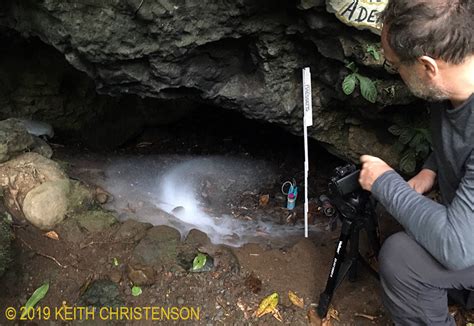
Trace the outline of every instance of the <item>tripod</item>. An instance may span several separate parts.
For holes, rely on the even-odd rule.
[[[378,279],[378,273],[370,267],[369,263],[363,258],[359,251],[359,235],[361,230],[365,229],[373,253],[377,258],[380,247],[380,242],[378,232],[378,224],[375,215],[372,203],[367,192],[359,190],[346,200],[339,196],[332,199],[336,209],[336,214],[338,214],[342,221],[341,233],[337,245],[334,258],[331,267],[325,290],[320,296],[318,308],[318,315],[322,318],[326,317],[334,292],[342,282],[348,274],[351,282],[356,281],[358,262],[367,267],[371,274]],[[347,243],[350,243],[350,247],[347,251]]]

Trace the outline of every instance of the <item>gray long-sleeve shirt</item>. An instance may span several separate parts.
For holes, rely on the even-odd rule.
[[[427,161],[424,167],[436,171],[443,202],[442,204],[435,202],[413,190],[401,176],[394,171],[384,172],[373,184],[372,193],[380,202],[428,252],[447,268],[456,270],[466,268],[474,265],[474,115],[474,93],[465,103],[454,109],[447,103],[441,103],[434,105],[431,111],[431,125],[433,136],[433,152]]]

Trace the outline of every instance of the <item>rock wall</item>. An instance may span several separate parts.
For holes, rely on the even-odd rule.
[[[407,106],[414,100],[398,78],[388,74],[382,67],[383,58],[380,52],[379,37],[368,31],[359,31],[342,23],[332,14],[327,12],[325,2],[317,0],[296,2],[262,0],[258,1],[240,0],[231,1],[199,0],[174,1],[164,0],[85,0],[81,1],[47,0],[4,0],[0,6],[0,24],[5,32],[14,30],[24,37],[38,36],[44,43],[52,45],[74,68],[85,73],[95,82],[92,86],[84,77],[74,80],[55,75],[55,63],[49,64],[52,71],[47,81],[33,77],[32,89],[40,89],[35,82],[55,85],[60,99],[71,98],[71,94],[62,93],[61,83],[71,83],[69,88],[82,93],[73,95],[81,104],[70,106],[61,103],[48,115],[49,122],[60,121],[65,128],[77,128],[76,121],[97,121],[99,116],[104,123],[113,118],[102,113],[107,105],[119,106],[120,98],[127,96],[132,99],[122,106],[126,123],[133,129],[129,116],[138,116],[136,110],[144,106],[141,98],[164,100],[182,100],[204,103],[241,111],[247,118],[264,120],[281,125],[294,134],[302,134],[301,68],[309,66],[312,73],[314,122],[308,133],[339,156],[355,159],[369,147],[373,153],[382,153],[390,163],[395,164],[400,157],[391,146],[396,139],[386,131],[395,113],[385,107]],[[378,92],[375,103],[370,103],[361,96],[358,88],[349,96],[342,91],[341,82],[351,71],[346,66],[348,62],[354,62],[359,74],[370,77],[374,81]],[[30,112],[38,107],[38,103],[22,102],[16,99],[16,112]],[[4,98],[11,99],[17,88],[12,93],[3,96],[0,112],[9,112]],[[82,105],[92,108],[88,110],[75,110]],[[24,98],[29,100],[32,95],[28,93]],[[112,95],[115,99],[107,98],[102,95]],[[93,87],[100,95],[92,94]],[[32,68],[31,76],[37,76]]]

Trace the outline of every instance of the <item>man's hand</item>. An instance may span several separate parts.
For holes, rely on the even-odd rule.
[[[379,158],[373,156],[367,155],[363,155],[360,157],[360,161],[362,164],[362,166],[360,174],[359,181],[363,189],[370,191],[375,180],[385,172],[393,169],[389,165]]]
[[[408,184],[416,191],[421,194],[425,193],[431,190],[435,182],[435,180],[437,175],[434,171],[427,169],[423,169],[415,176],[408,181]]]

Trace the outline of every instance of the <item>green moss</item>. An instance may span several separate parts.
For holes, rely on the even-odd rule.
[[[110,212],[100,209],[91,210],[72,216],[76,219],[80,226],[90,232],[99,232],[103,231],[111,226],[117,222],[116,216]]]
[[[12,238],[13,238],[11,226],[5,214],[0,213],[0,277],[4,273],[11,261],[10,247]]]

